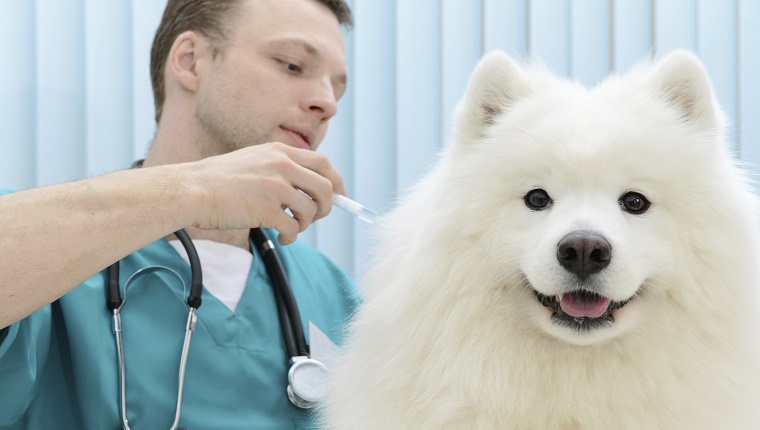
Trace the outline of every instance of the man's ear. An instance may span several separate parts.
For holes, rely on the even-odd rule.
[[[197,91],[199,84],[199,63],[203,62],[206,56],[210,54],[208,43],[206,39],[198,33],[193,31],[186,31],[178,36],[175,40],[170,50],[167,62],[167,71],[179,84],[184,89],[193,93]]]

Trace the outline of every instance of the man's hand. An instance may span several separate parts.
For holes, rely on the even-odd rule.
[[[280,233],[278,241],[282,244],[290,243],[313,222],[327,215],[331,211],[333,191],[345,195],[346,191],[341,176],[325,155],[275,142],[248,147],[230,153],[176,166],[183,169],[195,200],[198,216],[193,225],[201,229],[227,230],[257,227],[274,228]],[[284,209],[289,209],[293,216],[286,213]]]

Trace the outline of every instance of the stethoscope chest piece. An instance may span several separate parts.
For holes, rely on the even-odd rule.
[[[327,393],[327,380],[328,376],[326,366],[319,361],[303,356],[292,357],[292,364],[288,373],[288,384],[287,391],[288,397],[293,404],[302,408],[310,408],[315,406],[317,402],[321,401]]]

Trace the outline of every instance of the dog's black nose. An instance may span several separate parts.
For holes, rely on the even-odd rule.
[[[582,230],[578,230],[568,234],[561,239],[557,246],[557,258],[560,264],[567,270],[575,274],[583,279],[590,275],[600,271],[609,265],[611,257],[611,246],[607,240],[601,235],[592,231]]]

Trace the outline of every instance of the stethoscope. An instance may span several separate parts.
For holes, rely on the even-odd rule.
[[[300,408],[312,408],[326,395],[327,368],[323,363],[310,357],[309,347],[306,343],[298,307],[287,276],[273,243],[260,228],[252,228],[249,235],[252,242],[260,249],[273,289],[277,303],[278,315],[289,364],[287,394],[291,403]],[[192,280],[187,302],[189,309],[185,335],[180,361],[175,418],[169,430],[182,430],[177,428],[180,419],[186,366],[191,338],[197,321],[196,312],[202,302],[201,296],[203,288],[201,263],[192,241],[183,229],[174,233],[186,251],[190,263]],[[123,430],[130,430],[127,418],[126,383],[126,370],[122,338],[121,309],[125,301],[122,299],[119,282],[119,261],[108,267],[106,279],[107,307],[113,314],[113,331],[116,343],[118,358],[120,394],[120,404]],[[137,161],[132,167],[139,167],[141,163]]]

